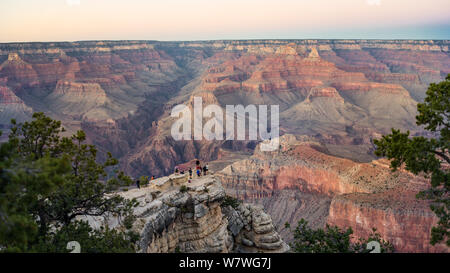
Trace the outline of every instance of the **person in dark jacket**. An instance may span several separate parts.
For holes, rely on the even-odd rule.
[[[140,188],[140,181],[138,178],[136,181],[136,185],[139,190]]]

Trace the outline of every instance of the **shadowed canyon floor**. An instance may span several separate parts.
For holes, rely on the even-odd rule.
[[[21,121],[31,118],[32,112],[41,111],[62,122],[70,134],[81,128],[85,131],[89,142],[98,145],[101,158],[107,150],[120,160],[121,167],[132,176],[151,175],[158,177],[170,174],[176,165],[187,166],[197,159],[210,162],[210,169],[221,171],[221,178],[227,191],[247,201],[262,204],[271,215],[275,225],[281,228],[287,220],[293,224],[302,216],[318,227],[328,223],[353,227],[357,234],[364,235],[374,226],[401,251],[440,251],[440,247],[432,248],[427,244],[429,229],[435,219],[428,209],[428,204],[414,200],[414,196],[427,182],[403,172],[396,174],[390,173],[387,163],[373,156],[373,139],[389,132],[392,127],[411,130],[413,136],[425,134],[415,125],[416,103],[423,100],[428,84],[443,80],[450,71],[449,41],[388,40],[244,40],[234,41],[172,42],[144,41],[99,41],[64,43],[18,43],[0,44],[0,126],[7,131],[11,117]],[[280,105],[280,132],[286,142],[280,154],[262,153],[256,149],[258,141],[194,140],[175,141],[169,132],[174,121],[169,115],[175,105],[184,104],[191,108],[194,96],[202,97],[204,106],[215,103],[223,108],[227,105]],[[289,242],[288,232],[280,230],[281,235]]]

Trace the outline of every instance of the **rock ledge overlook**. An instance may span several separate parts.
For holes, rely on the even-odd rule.
[[[138,189],[133,189],[119,193],[123,197],[129,199],[135,198],[140,204],[133,210],[136,220],[133,226],[133,230],[139,233],[138,251],[143,253],[188,252],[201,252],[216,253],[239,252],[251,253],[262,252],[289,252],[289,246],[283,241],[272,223],[271,217],[265,213],[262,207],[250,204],[241,204],[237,206],[223,206],[222,202],[225,197],[225,191],[220,181],[212,175],[192,179],[188,184],[188,175],[173,175],[153,180],[149,186]],[[111,227],[119,227],[119,221],[115,216],[87,219],[95,228],[107,224]]]

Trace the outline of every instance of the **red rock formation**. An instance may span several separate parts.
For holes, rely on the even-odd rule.
[[[371,234],[372,228],[376,228],[383,238],[392,242],[397,252],[433,252],[450,251],[444,245],[432,246],[429,243],[431,227],[436,223],[437,219],[429,208],[429,203],[415,199],[415,194],[427,187],[428,182],[405,171],[392,173],[387,162],[383,160],[374,161],[370,163],[357,163],[350,160],[335,157],[326,154],[326,149],[319,144],[306,139],[299,142],[287,134],[280,138],[281,150],[271,153],[258,151],[249,159],[239,161],[227,167],[217,175],[222,181],[229,194],[248,201],[266,204],[266,209],[273,215],[285,215],[276,217],[275,221],[282,224],[287,221],[294,225],[300,218],[307,217],[314,222],[320,222],[325,218],[329,224],[337,225],[343,228],[352,227],[356,237],[366,237]],[[284,198],[282,193],[287,190],[307,194],[322,195],[325,201],[327,197],[332,199],[328,215],[319,214],[316,218],[311,218],[311,210],[306,210],[301,214],[285,214],[273,205],[277,198]],[[311,204],[304,205],[314,208],[320,199],[314,198]],[[298,202],[295,198],[292,202]]]
[[[278,160],[274,162],[264,153],[257,153],[253,158],[236,163],[225,168],[222,173],[226,184],[230,184],[230,189],[241,188],[246,184],[245,199],[251,199],[271,195],[274,191],[286,189],[297,189],[301,191],[322,194],[332,197],[337,195],[356,192],[371,193],[392,188],[410,178],[406,174],[394,179],[389,169],[373,163],[356,163],[350,160],[331,156],[319,151],[321,147],[313,143],[304,143],[297,145],[283,145],[280,156],[281,160],[275,155]]]
[[[450,61],[450,57],[445,52],[423,51],[400,51],[389,49],[374,49],[369,52],[376,58],[389,66],[392,72],[411,73],[420,74],[421,80],[427,83],[434,81],[439,81],[441,77],[440,73],[446,74],[450,72],[450,68],[448,64]]]
[[[342,227],[352,227],[355,237],[367,238],[371,233],[371,229],[374,228],[381,234],[383,238],[391,242],[395,247],[396,251],[401,252],[449,252],[449,248],[442,244],[433,246],[429,243],[431,238],[430,232],[432,227],[438,222],[437,218],[429,208],[428,202],[415,200],[415,193],[405,193],[397,189],[377,194],[352,194],[337,196],[332,200],[329,212],[328,223]]]
[[[398,94],[409,97],[409,92],[400,85],[392,84],[378,83],[370,82],[335,82],[332,86],[341,91],[360,91],[365,92],[363,91],[378,90],[385,94]]]
[[[306,59],[297,55],[287,57],[279,54],[266,54],[258,58],[253,55],[244,55],[237,59],[219,65],[208,70],[208,74],[205,77],[204,83],[200,88],[210,91],[218,90],[220,92],[225,90],[228,92],[241,90],[255,92],[277,92],[307,88],[324,85],[327,81],[343,81],[351,79],[366,82],[364,75],[360,73],[348,73],[339,70],[331,63],[321,59],[317,51],[313,51]]]
[[[14,118],[15,119],[20,122],[30,117],[33,110],[29,107],[17,96],[14,93],[9,87],[5,85],[6,79],[0,77],[0,124],[10,124],[10,120]]]
[[[24,102],[13,93],[8,87],[4,86],[0,86],[0,105],[13,104],[24,104]]]
[[[81,97],[87,96],[102,97],[106,97],[106,96],[105,92],[101,89],[100,85],[96,83],[80,83],[69,81],[58,81],[54,93],[56,95],[66,95],[64,94]]]
[[[306,100],[311,100],[312,98],[319,97],[332,98],[336,99],[341,102],[344,102],[344,100],[340,95],[336,89],[332,87],[325,87],[323,88],[311,88],[306,98]]]
[[[39,80],[38,76],[36,72],[33,68],[32,65],[25,62],[21,59],[17,53],[10,53],[7,60],[2,64],[0,66],[0,77],[6,77],[10,81],[14,82],[19,88],[23,85],[28,87],[33,86],[38,84]]]
[[[367,72],[365,74],[368,79],[378,82],[391,83],[397,83],[410,84],[421,85],[420,80],[418,75],[417,74],[397,73],[388,73],[382,72],[384,73],[376,72]]]

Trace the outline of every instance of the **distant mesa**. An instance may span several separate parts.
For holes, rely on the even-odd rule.
[[[105,92],[98,83],[82,83],[64,80],[60,80],[57,84],[55,88],[55,94],[71,94],[80,96],[84,96],[88,94],[92,96],[98,97],[102,97],[106,98],[106,96]]]
[[[323,97],[334,98],[343,103],[345,101],[344,100],[340,95],[336,89],[332,87],[312,87],[309,92],[305,100],[306,102],[310,102],[311,99],[315,97]]]
[[[312,48],[307,58],[311,60],[316,60],[320,59],[320,56],[316,48]]]
[[[8,57],[8,61],[19,61],[21,60],[18,54],[16,53],[9,53]]]

